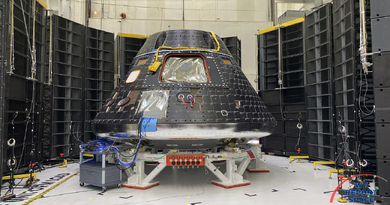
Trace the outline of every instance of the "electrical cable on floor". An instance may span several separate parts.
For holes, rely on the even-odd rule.
[[[42,195],[39,199],[54,197],[62,196],[67,195],[80,193],[89,192],[96,191],[94,190],[85,190],[83,191],[76,191],[65,193],[54,195],[50,195],[48,196]],[[14,199],[7,201],[10,202],[16,202],[23,201],[31,199],[32,198],[17,198],[19,199]]]
[[[47,196],[45,195],[41,196],[41,198],[45,198],[54,197],[67,195],[80,193],[89,192],[96,191],[92,189],[91,190],[77,191],[65,193],[55,195],[51,195]]]
[[[132,198],[134,196],[130,195],[132,196],[124,197],[120,197],[118,198],[127,199]]]
[[[12,193],[13,195],[14,190],[18,185],[19,187],[19,184],[26,178],[19,178],[21,179],[17,184],[13,186],[12,190],[11,191],[8,187],[7,190],[8,188],[7,192],[2,196],[6,196],[8,193]],[[3,187],[2,188],[3,190]]]
[[[43,192],[44,193],[39,194],[36,196],[30,199],[26,202],[25,201],[24,205],[27,205],[40,198],[52,190],[61,185],[61,184],[65,182],[74,176],[80,173],[80,171],[77,171],[77,172],[69,176],[63,180],[57,183]]]

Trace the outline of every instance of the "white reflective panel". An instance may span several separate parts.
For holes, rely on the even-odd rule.
[[[140,98],[138,108],[136,113],[139,115],[143,112],[143,117],[150,117],[154,118],[161,117],[166,117],[166,115],[168,104],[169,90],[153,90],[151,91],[143,91]]]
[[[131,72],[126,81],[127,84],[135,82],[139,75],[141,71],[139,70],[135,70]]]
[[[204,63],[203,59],[198,56],[189,56],[191,57],[183,56],[173,56],[166,59],[161,78],[161,82],[166,83],[207,83],[209,80]]]

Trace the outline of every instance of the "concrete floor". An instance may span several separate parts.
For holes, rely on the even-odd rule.
[[[209,172],[205,174],[205,168],[201,167],[197,169],[173,169],[170,167],[165,168],[155,180],[160,181],[160,185],[147,190],[137,190],[124,187],[120,188],[113,187],[108,189],[109,190],[101,195],[101,188],[88,185],[83,186],[79,186],[79,174],[72,177],[40,198],[30,204],[92,204],[96,205],[103,204],[112,204],[116,205],[125,204],[133,204],[158,205],[162,204],[177,205],[208,204],[212,205],[219,204],[229,205],[244,204],[253,204],[276,205],[287,204],[296,205],[314,204],[319,205],[324,204],[328,205],[331,197],[331,193],[324,193],[335,189],[337,185],[336,173],[331,180],[328,174],[329,166],[317,165],[320,170],[313,170],[313,163],[303,159],[301,163],[290,163],[288,158],[284,157],[265,155],[264,157],[270,173],[254,173],[244,172],[244,179],[251,181],[251,185],[247,186],[227,189],[210,184],[212,180],[217,178]],[[76,173],[79,169],[79,164],[69,164],[67,168],[51,168],[46,170],[42,173],[38,173],[38,177],[42,182],[60,173]],[[21,204],[27,201],[28,199],[22,202],[9,202],[0,204]],[[147,170],[151,170],[154,165],[147,165]],[[336,194],[334,205],[338,203],[336,199],[340,196]],[[18,189],[14,192],[21,193],[22,189]],[[49,188],[48,187],[38,192],[41,193]],[[225,164],[220,164],[222,170]],[[33,198],[33,195],[26,198]]]

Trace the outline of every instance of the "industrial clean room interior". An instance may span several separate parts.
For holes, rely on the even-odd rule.
[[[221,188],[210,183],[217,178],[203,168],[204,167],[184,169],[166,169],[156,178],[161,184],[148,190],[129,189],[125,187],[119,188],[112,186],[104,193],[97,187],[87,185],[83,187],[79,186],[79,175],[76,175],[59,186],[30,204],[50,204],[54,203],[77,204],[188,204],[237,204],[241,203],[258,204],[329,204],[333,192],[337,185],[337,173],[331,173],[332,179],[329,179],[329,167],[324,165],[317,165],[315,171],[313,168],[313,163],[302,159],[302,163],[290,162],[288,158],[267,155],[263,158],[267,163],[267,168],[271,171],[266,173],[253,173],[245,172],[244,177],[251,181],[251,185],[230,189]],[[43,182],[59,173],[67,173],[71,174],[76,173],[79,169],[78,164],[74,163],[65,168],[49,168],[43,172],[37,175]],[[10,202],[7,204],[23,204],[23,202]],[[150,165],[146,168],[148,169],[156,165]],[[223,170],[223,162],[219,165]],[[20,192],[23,190],[15,190]]]
[[[339,204],[352,203],[390,205],[390,160],[388,130],[390,119],[387,97],[390,92],[390,74],[385,70],[390,62],[388,37],[390,20],[390,1],[386,0],[3,0],[0,4],[0,134],[1,204],[179,204],[184,205],[207,204]]]

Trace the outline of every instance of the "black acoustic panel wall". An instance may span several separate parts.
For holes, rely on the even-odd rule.
[[[390,205],[390,197],[388,197],[382,196],[381,199],[381,204],[384,205]]]
[[[375,117],[372,111],[374,103],[373,77],[372,73],[364,74],[360,60],[360,40],[359,36],[360,30],[360,24],[359,15],[360,17],[359,5],[356,1],[348,0],[338,0],[333,2],[333,33],[334,55],[334,79],[335,101],[335,120],[341,121],[341,125],[345,127],[348,135],[355,136],[348,139],[350,146],[351,156],[356,162],[359,158],[356,156],[360,155],[360,159],[365,159],[369,162],[368,166],[362,168],[364,173],[376,173],[375,145]],[[371,21],[366,21],[367,38],[371,40]],[[366,19],[369,19],[370,13],[370,1],[366,1]],[[370,40],[367,45],[367,52],[372,52],[372,45]],[[341,135],[337,131],[338,136],[337,141],[341,142]],[[372,63],[372,58],[367,55],[367,61]],[[335,130],[338,130],[339,124],[335,124]],[[338,152],[342,149],[338,146]]]
[[[264,90],[266,91],[261,91],[261,95],[264,103],[271,104],[279,104],[281,99],[282,93],[282,91],[280,90]]]
[[[305,83],[304,68],[304,46],[305,44],[303,36],[304,36],[304,22],[298,23],[293,25],[281,28],[282,50],[282,56],[283,86],[284,88],[297,87],[304,87]]]
[[[9,9],[7,9],[3,8],[5,7],[4,2],[1,2],[0,5],[0,158],[3,162],[0,162],[0,170],[4,170],[3,155],[4,157],[4,138],[5,140],[4,133],[4,110],[3,110],[5,105],[4,100],[4,83],[5,71],[4,58],[5,60],[4,53],[5,49],[4,45],[6,41],[5,40],[3,32],[4,32],[5,28],[5,17],[8,16],[5,11]],[[2,181],[3,171],[0,171],[0,184],[2,184]],[[0,196],[1,194],[1,189],[0,191]]]
[[[374,54],[373,56],[373,60],[374,76],[373,74],[374,80],[374,86],[377,87],[390,87],[390,72],[387,71],[389,71],[390,61],[390,53],[381,53],[379,54]]]
[[[372,1],[371,2],[371,18],[379,18],[383,17],[390,16],[390,9],[389,11],[390,5],[390,1],[386,0],[374,0]]]
[[[105,101],[109,96],[114,88],[114,34],[100,30],[87,27],[85,37],[85,64],[84,77],[85,75],[84,84],[84,99],[85,113],[83,116],[84,126],[83,137],[79,139],[84,142],[95,139],[95,135],[92,131],[91,126],[91,121],[93,120]]]
[[[355,36],[354,23],[354,8],[353,1],[349,0],[348,1],[338,0],[333,3],[333,32],[334,54],[334,64],[335,94],[336,116],[341,119],[341,121],[347,130],[347,134],[354,134],[356,129],[355,124],[355,112],[356,108],[354,103],[356,98],[355,85],[356,85],[355,78],[355,41],[354,34]]]
[[[388,34],[390,31],[389,22],[390,24],[390,13],[387,7],[390,5],[390,1],[374,0],[371,3],[372,42],[373,52],[376,52],[373,56],[373,70],[375,105],[375,118],[376,126],[375,130],[376,142],[376,152],[378,175],[386,179],[390,178],[390,150],[388,146],[390,143],[389,131],[390,133],[390,106],[388,102],[388,97],[390,94],[390,75],[388,69],[390,63],[389,58],[390,45],[388,41]],[[379,193],[382,197],[382,204],[390,204],[390,187],[389,183],[379,179],[376,184],[379,188]]]
[[[32,40],[33,36],[33,12],[34,0],[24,0],[22,1],[14,1],[13,10],[14,8],[14,27],[13,31],[14,35],[14,43],[12,53],[12,58],[7,59],[12,66],[8,68],[8,71],[16,75],[23,77],[31,77],[32,67],[32,60],[30,48],[34,45],[35,46],[36,64],[36,78],[43,83],[44,77],[45,49],[45,44],[46,38],[45,34],[46,26],[46,9],[38,3],[36,3],[35,14],[35,44]],[[11,19],[7,19],[8,28],[11,28]],[[11,8],[11,2],[7,2],[7,8]],[[11,33],[7,33],[6,37],[11,39]],[[27,25],[25,27],[25,20]],[[21,3],[23,3],[23,8],[21,4]]]
[[[302,153],[307,153],[307,139],[306,115],[305,66],[305,44],[304,39],[305,33],[303,21],[286,27],[280,27],[280,37],[281,41],[279,45],[279,29],[269,31],[258,36],[258,67],[259,78],[258,89],[260,90],[259,94],[270,111],[277,121],[278,127],[272,135],[264,139],[263,150],[267,151],[278,152],[285,155],[290,155],[297,154],[297,150],[300,149]],[[304,126],[300,133],[296,123],[300,122]],[[279,65],[281,63],[280,74],[282,85],[279,85]],[[281,46],[281,57],[279,63],[279,46]]]
[[[375,88],[375,120],[377,123],[390,122],[390,108],[389,101],[390,91],[390,87],[382,87],[380,88]]]
[[[390,177],[390,171],[389,173],[390,167],[390,160],[386,159],[379,159],[378,162],[378,176],[388,180]],[[378,179],[379,188],[379,192],[381,196],[390,197],[390,183],[380,179]]]
[[[50,21],[52,22],[52,40],[51,44],[52,52],[52,62],[51,66],[52,72],[52,84],[45,89],[45,114],[44,119],[51,119],[44,125],[45,133],[43,140],[47,149],[43,150],[45,158],[51,158],[60,156],[60,154],[64,154],[64,156],[79,155],[77,150],[79,141],[75,139],[82,135],[84,126],[82,114],[84,110],[84,103],[83,98],[84,92],[84,68],[85,64],[84,57],[84,35],[86,27],[82,25],[64,18],[53,14],[51,17],[48,17],[48,26]]]
[[[269,136],[265,137],[267,138],[261,138],[262,150],[262,151],[267,152],[271,152],[277,154],[285,155],[286,154],[285,149],[285,139],[284,135],[280,135],[274,134]]]
[[[221,38],[223,42],[224,42],[229,51],[233,56],[239,66],[241,67],[241,40],[236,36],[232,37],[227,37]]]
[[[42,155],[41,151],[42,121],[42,113],[41,111],[43,103],[42,95],[45,69],[44,65],[46,61],[45,51],[46,9],[40,4],[36,2],[35,9],[33,0],[17,1],[2,1],[0,4],[1,9],[0,13],[1,29],[0,33],[1,37],[0,50],[2,58],[1,63],[1,89],[0,96],[2,99],[0,118],[2,118],[2,128],[0,134],[3,141],[1,149],[3,152],[1,173],[10,171],[5,161],[15,153],[17,162],[20,164],[18,172],[24,171],[27,166],[33,162],[41,161]],[[34,44],[35,50],[36,74],[33,76],[32,47]],[[5,142],[11,138],[16,138],[16,145],[13,151]],[[13,25],[11,17],[13,17],[14,23]],[[35,33],[33,26],[35,24]],[[14,40],[10,41],[13,36]]]
[[[357,120],[358,124],[358,131],[360,138],[359,140],[361,145],[360,150],[361,158],[365,159],[370,163],[362,169],[366,173],[370,173],[375,174],[377,170],[376,157],[375,115],[376,115],[373,111],[375,102],[374,101],[374,82],[373,71],[366,74],[363,72],[363,68],[359,60],[358,60],[359,64],[357,64],[356,69],[356,76],[358,80],[358,85],[356,89],[359,93],[357,101],[357,106],[360,110]],[[367,20],[366,23],[366,35],[368,39],[367,46],[367,52],[369,53],[373,51],[373,45],[371,39],[373,38],[372,33],[372,23],[368,20],[371,14],[370,9],[372,1],[366,1],[366,9],[365,16]],[[355,19],[355,34],[360,30],[360,23]],[[355,3],[355,17],[360,12],[358,11],[359,7]],[[356,58],[360,60],[360,53],[357,47],[356,50]],[[373,62],[372,56],[368,55],[366,60],[369,62]],[[359,39],[356,39],[356,45],[360,44]],[[372,66],[367,69],[372,70],[376,70]]]
[[[4,128],[6,140],[13,138],[17,141],[14,150],[10,147],[7,146],[7,154],[6,152],[7,159],[12,156],[13,151],[14,152],[17,160],[20,161],[20,167],[24,167],[33,162],[33,163],[41,160],[42,156],[41,149],[42,151],[41,142],[42,130],[43,122],[41,112],[43,104],[43,84],[35,81],[27,80],[24,78],[13,76],[7,76],[5,79],[5,103],[6,101],[4,116],[5,125]],[[32,105],[34,97],[34,109]],[[32,150],[33,155],[30,154]]]
[[[328,4],[305,16],[306,36],[306,70],[307,110],[307,118],[309,155],[316,158],[330,160],[334,160],[334,153],[335,139],[334,124],[333,77],[332,60],[333,62],[332,25],[332,5]]]
[[[385,17],[381,18],[371,19],[372,29],[372,43],[373,51],[376,52],[386,52],[390,51],[390,43],[388,40],[388,35],[390,31],[390,15],[389,17]]]
[[[258,71],[260,79],[258,85],[258,90],[271,90],[279,87],[278,82],[278,66],[278,31],[276,30],[262,34],[258,36],[258,56],[259,54],[258,61]]]
[[[115,58],[117,58],[117,64],[116,68],[119,67],[119,71],[117,71],[117,73],[122,80],[126,78],[129,72],[131,64],[134,58],[145,42],[147,38],[135,37],[127,37],[126,35],[122,36],[118,35],[115,40]],[[120,82],[117,83],[120,84]]]
[[[63,153],[65,157],[78,155],[78,143],[95,139],[95,135],[92,133],[90,122],[101,108],[102,104],[110,94],[114,86],[114,34],[100,30],[89,28],[77,23],[55,15],[47,17],[48,26],[52,25],[51,29],[52,33],[52,42],[47,38],[48,47],[53,50],[51,53],[47,52],[48,58],[51,54],[52,63],[47,65],[48,69],[50,68],[52,72],[47,74],[47,78],[51,80],[49,85],[45,86],[44,98],[45,102],[43,109],[44,129],[42,142],[44,157],[48,159],[58,157]],[[46,29],[47,35],[50,33],[50,29]]]
[[[390,123],[388,122],[384,123],[376,123],[376,137],[377,135],[376,144],[376,151],[377,149],[376,155],[378,159],[390,159],[390,150],[388,146],[389,146],[390,142],[390,134],[389,136],[390,130]]]
[[[307,153],[307,143],[306,136],[307,138],[306,115],[306,99],[305,84],[306,80],[305,71],[305,43],[304,39],[305,33],[305,23],[301,22],[287,27],[281,27],[281,31],[282,67],[283,90],[282,101],[283,109],[282,111],[285,135],[285,150],[287,155],[291,155],[298,154],[297,150],[300,149],[302,153]],[[303,127],[300,133],[297,126],[299,121]]]

